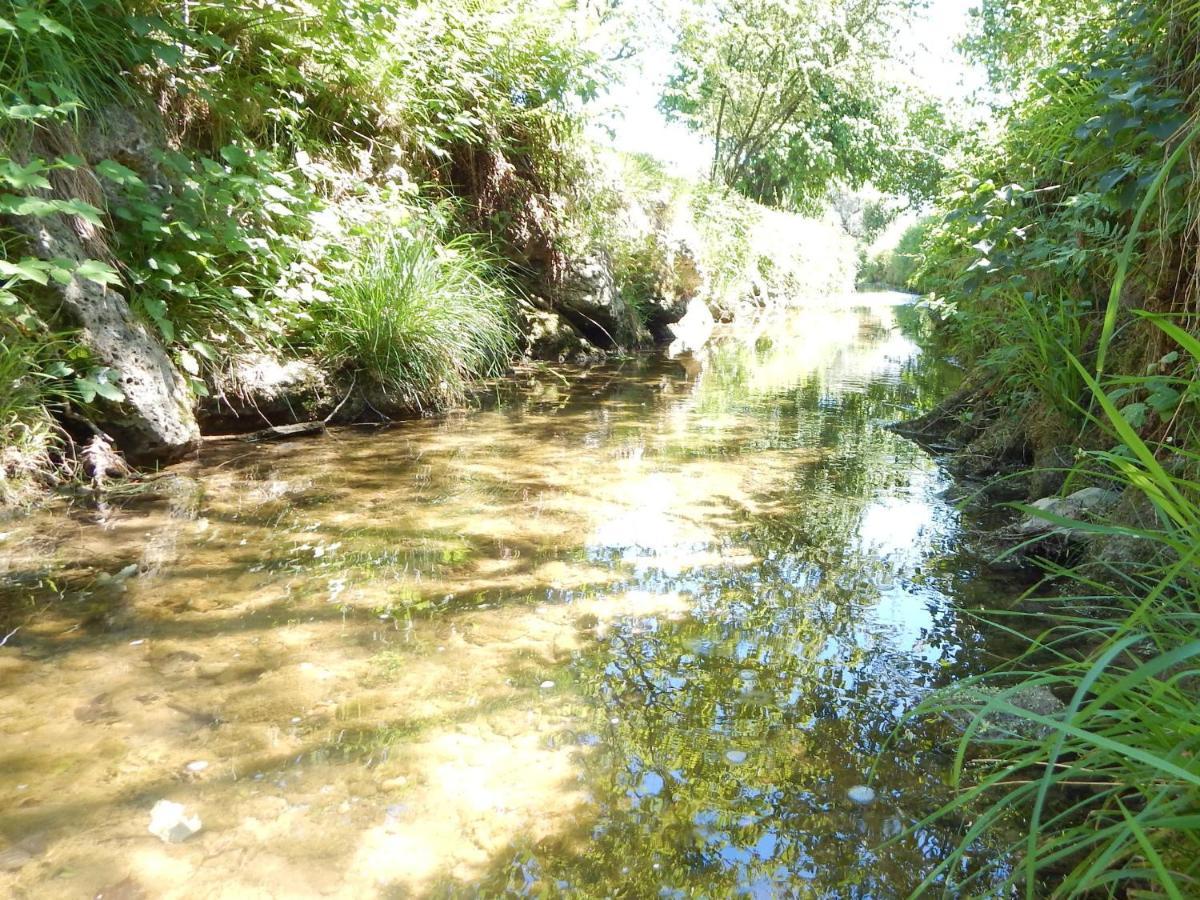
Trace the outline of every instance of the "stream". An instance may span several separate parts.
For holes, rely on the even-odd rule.
[[[997,647],[973,614],[1020,589],[990,573],[961,538],[965,524],[936,461],[883,426],[933,405],[954,375],[917,351],[906,296],[865,294],[809,307],[720,340],[695,358],[645,354],[586,369],[531,367],[491,385],[476,410],[379,429],[351,428],[275,445],[214,444],[137,492],[0,523],[0,726],[0,895],[18,897],[846,897],[901,897],[921,882],[956,838],[949,825],[907,830],[949,797],[946,724],[898,721],[929,689],[992,664]],[[162,798],[182,804],[203,828],[182,843],[167,843],[147,831],[152,807]],[[869,782],[875,802],[856,805],[847,792]]]

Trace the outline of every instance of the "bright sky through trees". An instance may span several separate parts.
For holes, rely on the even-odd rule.
[[[705,140],[681,125],[666,122],[657,105],[672,66],[671,45],[673,38],[666,23],[659,19],[659,33],[647,40],[648,48],[639,59],[640,66],[630,66],[627,81],[613,88],[608,98],[612,111],[613,144],[624,151],[650,153],[682,175],[705,175],[712,161],[712,150]],[[949,101],[964,99],[984,82],[983,76],[968,65],[954,49],[954,43],[967,28],[972,0],[930,0],[928,10],[915,12],[909,27],[897,42],[895,63],[908,70],[935,97]]]

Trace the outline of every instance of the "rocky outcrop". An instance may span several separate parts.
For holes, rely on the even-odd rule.
[[[200,403],[198,415],[205,432],[220,433],[324,418],[331,413],[340,397],[326,372],[309,360],[285,360],[260,351],[236,356],[213,377],[209,396]]]
[[[643,239],[648,242],[648,255],[654,262],[652,278],[642,312],[647,326],[657,341],[666,342],[675,338],[670,326],[680,321],[688,312],[690,304],[708,294],[708,279],[703,260],[702,241],[688,208],[664,202],[653,204],[646,221],[650,230]]]
[[[636,347],[646,342],[646,332],[635,311],[616,289],[611,256],[606,251],[596,251],[569,261],[555,297],[555,310],[592,343],[605,349],[627,349]]]
[[[200,435],[188,388],[169,355],[144,324],[135,318],[122,294],[102,285],[74,276],[65,284],[54,283],[61,318],[79,328],[79,338],[98,362],[118,372],[116,383],[126,398],[122,403],[104,403],[99,424],[109,432],[129,459],[139,463],[174,461],[198,445]],[[33,254],[42,259],[65,258],[81,264],[92,255],[85,250],[84,237],[64,216],[50,216],[22,222]]]
[[[603,358],[605,354],[586,338],[560,315],[548,309],[544,300],[537,303],[525,303],[519,308],[520,330],[524,343],[524,356],[529,359],[561,363],[587,364]]]

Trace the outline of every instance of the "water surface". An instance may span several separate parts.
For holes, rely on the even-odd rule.
[[[17,897],[546,896],[902,897],[939,860],[952,833],[925,830],[888,842],[946,798],[937,724],[901,728],[873,776],[877,802],[864,808],[849,801],[902,715],[929,689],[988,661],[972,609],[1006,592],[960,544],[961,523],[938,465],[883,424],[926,407],[944,387],[938,366],[923,364],[900,323],[914,318],[894,295],[863,295],[847,304],[804,311],[719,343],[697,358],[634,357],[585,371],[534,368],[496,384],[478,411],[381,430],[353,430],[273,446],[217,445],[156,481],[152,493],[0,525],[0,791],[0,893]],[[183,844],[166,845],[147,831],[152,805],[166,797],[201,815],[204,830]]]

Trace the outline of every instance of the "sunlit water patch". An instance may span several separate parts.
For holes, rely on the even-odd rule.
[[[479,411],[373,431],[353,429],[270,447],[220,446],[162,476],[149,494],[5,524],[0,530],[0,733],[0,892],[16,896],[665,896],[901,896],[940,860],[952,832],[905,831],[948,796],[937,725],[895,725],[928,689],[980,666],[985,648],[969,609],[1005,593],[959,545],[959,514],[942,496],[948,484],[934,462],[882,426],[928,404],[943,387],[937,367],[923,364],[897,321],[911,316],[893,297],[876,295],[767,323],[757,333],[727,338],[696,358],[635,357],[585,371],[533,369],[497,384]],[[204,827],[184,842],[168,845],[147,830],[158,800],[180,802]],[[855,802],[850,791],[870,779],[872,803]]]

